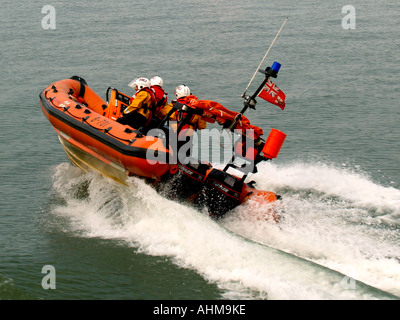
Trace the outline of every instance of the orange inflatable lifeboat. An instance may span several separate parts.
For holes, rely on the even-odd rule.
[[[114,121],[120,111],[121,100],[116,104],[108,104],[93,91],[81,77],[74,77],[53,83],[40,94],[40,101],[43,112],[58,134],[61,143],[70,161],[85,170],[89,168],[95,169],[119,182],[124,183],[127,176],[132,175],[155,179],[170,171],[172,165],[158,161],[161,159],[168,159],[170,151],[166,147],[161,139],[144,135],[132,128]],[[150,161],[154,155],[158,154],[157,161]]]
[[[237,206],[252,200],[261,203],[273,203],[281,197],[270,191],[257,190],[253,184],[244,182],[249,172],[257,172],[256,163],[277,157],[286,135],[280,131],[272,129],[267,141],[261,139],[262,129],[252,125],[242,113],[232,112],[216,102],[207,100],[192,100],[185,105],[176,103],[173,108],[185,115],[179,125],[177,131],[184,127],[186,119],[190,119],[195,114],[210,123],[217,122],[225,127],[229,127],[241,136],[232,160],[223,170],[214,168],[211,164],[202,162],[191,157],[190,161],[179,162],[167,137],[170,129],[167,124],[169,116],[165,117],[157,126],[165,135],[142,131],[117,122],[122,109],[128,105],[130,97],[111,87],[107,91],[107,102],[100,98],[87,84],[85,80],[77,76],[55,82],[40,93],[40,102],[43,112],[55,130],[69,160],[75,165],[85,170],[93,169],[121,183],[126,183],[127,176],[135,176],[144,178],[159,190],[167,191],[166,196],[179,200],[186,200],[200,207],[207,207],[211,217],[220,218]],[[238,157],[251,165],[239,166],[233,163]],[[242,172],[242,177],[228,173],[230,167]],[[269,217],[277,221],[278,217],[271,211]]]

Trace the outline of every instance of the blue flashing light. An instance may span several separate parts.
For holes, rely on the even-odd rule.
[[[275,63],[274,61],[271,67],[271,69],[277,73],[278,73],[279,69],[280,71],[281,64],[275,61]]]

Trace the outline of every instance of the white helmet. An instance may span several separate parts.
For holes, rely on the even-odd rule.
[[[150,81],[150,82],[152,86],[157,85],[161,87],[163,86],[163,80],[162,78],[158,76],[155,76],[151,78]]]
[[[143,77],[139,77],[131,81],[128,85],[128,86],[133,88],[137,91],[150,86],[151,85],[149,79]]]
[[[190,95],[190,88],[187,86],[183,84],[178,86],[177,86],[174,93],[177,99]]]

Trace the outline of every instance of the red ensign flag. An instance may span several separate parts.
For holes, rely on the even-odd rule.
[[[268,78],[268,82],[266,84],[265,88],[260,92],[258,96],[267,101],[280,107],[283,111],[285,107],[285,99],[286,95],[273,83]]]

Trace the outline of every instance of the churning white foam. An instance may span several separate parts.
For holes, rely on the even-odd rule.
[[[400,190],[376,184],[367,175],[344,168],[339,168],[320,163],[314,164],[305,164],[297,163],[280,167],[269,163],[261,166],[258,174],[254,178],[261,189],[272,189],[282,194],[284,200],[280,206],[282,218],[279,224],[256,222],[241,218],[240,212],[236,212],[223,222],[226,227],[244,236],[305,258],[343,273],[349,276],[400,296]]]
[[[245,207],[236,209],[231,216],[217,223],[205,214],[187,206],[165,199],[141,180],[132,178],[128,187],[119,185],[94,173],[83,174],[66,163],[55,168],[54,188],[65,203],[53,207],[53,213],[68,219],[70,231],[85,237],[100,237],[108,239],[119,239],[149,255],[168,256],[179,266],[195,270],[206,279],[219,285],[226,293],[222,298],[317,299],[342,299],[381,298],[381,293],[359,283],[354,287],[347,286],[342,275],[308,261],[312,260],[362,281],[393,293],[399,293],[399,250],[395,244],[399,237],[398,229],[382,228],[380,235],[376,234],[375,217],[362,207],[336,193],[334,198],[328,198],[338,187],[333,188],[320,175],[325,172],[325,178],[334,181],[349,175],[348,179],[358,181],[363,178],[346,172],[315,166],[297,165],[280,168],[269,164],[261,167],[260,174],[254,177],[260,188],[275,191],[283,191],[285,212],[280,223],[256,221],[240,213],[250,209]],[[285,251],[289,254],[247,240],[234,233]],[[84,195],[78,195],[80,188]],[[360,268],[360,261],[366,267]],[[350,188],[346,183],[343,188]]]

